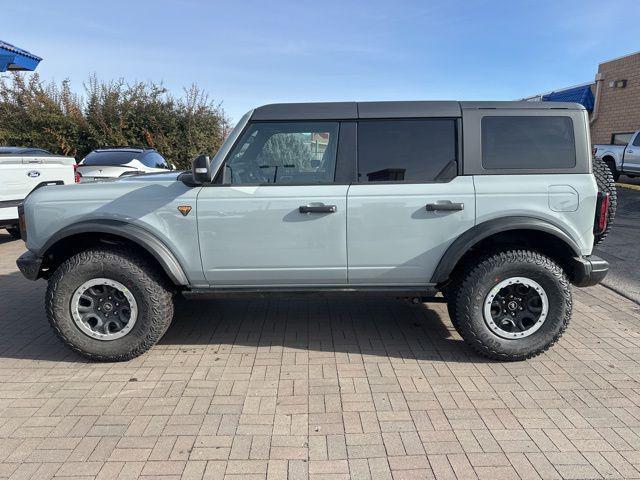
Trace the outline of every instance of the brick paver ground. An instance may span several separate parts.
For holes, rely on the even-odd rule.
[[[601,287],[574,291],[574,321],[561,341],[549,352],[530,361],[515,363],[487,362],[471,353],[453,330],[442,304],[413,306],[399,300],[344,297],[291,297],[195,301],[179,305],[177,318],[160,345],[141,358],[122,364],[89,363],[62,347],[51,332],[43,312],[44,282],[26,282],[13,265],[24,244],[0,237],[0,478],[23,479],[73,478],[256,479],[313,479],[508,478],[638,478],[640,473],[640,307]]]

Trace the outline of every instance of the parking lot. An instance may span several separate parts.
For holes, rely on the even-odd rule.
[[[611,269],[603,283],[608,287],[639,303],[640,303],[640,273],[638,266],[640,259],[640,248],[638,248],[638,238],[640,238],[640,179],[623,178],[624,184],[632,186],[636,189],[626,188],[618,188],[618,209],[611,234],[597,249],[596,253],[610,263]]]
[[[403,300],[343,297],[288,297],[181,302],[176,320],[161,343],[139,359],[119,364],[90,363],[69,352],[54,336],[43,313],[44,282],[32,283],[23,279],[13,263],[25,245],[0,235],[0,420],[0,478],[183,478],[187,479],[258,478],[372,479],[445,478],[637,478],[640,474],[640,306],[601,286],[575,291],[573,323],[560,342],[547,353],[529,361],[509,364],[485,361],[470,352],[452,328],[442,303],[413,306]]]

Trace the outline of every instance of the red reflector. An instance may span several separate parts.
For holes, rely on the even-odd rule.
[[[74,177],[75,183],[80,183],[81,174],[77,171],[78,166],[75,162],[73,165],[74,173]]]
[[[598,230],[603,233],[606,228],[608,219],[608,210],[610,199],[609,193],[604,193],[601,200],[600,205],[600,209],[598,217]]]

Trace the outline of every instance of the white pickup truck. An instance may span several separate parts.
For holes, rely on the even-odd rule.
[[[31,191],[44,185],[71,184],[77,181],[75,158],[55,155],[43,149],[20,147],[0,147],[0,229],[5,228],[14,238],[20,238],[20,231],[18,227],[18,206]]]
[[[593,145],[593,154],[596,159],[601,159],[608,165],[611,170],[615,180],[617,181],[620,175],[623,174],[633,177],[640,174],[640,130],[634,133],[627,145]]]

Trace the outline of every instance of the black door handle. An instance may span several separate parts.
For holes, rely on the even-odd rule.
[[[453,203],[449,201],[438,203],[431,203],[426,205],[426,211],[460,211],[464,209],[464,203]]]
[[[335,213],[337,210],[337,205],[327,205],[320,203],[310,203],[312,204],[303,205],[299,207],[299,213]]]

